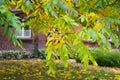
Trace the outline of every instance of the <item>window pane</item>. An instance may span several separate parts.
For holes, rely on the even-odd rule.
[[[31,29],[29,25],[24,26],[26,27],[22,27],[21,33],[16,32],[17,37],[20,38],[31,38]]]

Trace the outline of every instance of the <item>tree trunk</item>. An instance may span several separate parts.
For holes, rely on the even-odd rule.
[[[34,58],[36,58],[38,57],[38,51],[39,39],[37,35],[34,39],[34,56],[33,54]]]

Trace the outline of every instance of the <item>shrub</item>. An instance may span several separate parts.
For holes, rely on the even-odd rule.
[[[39,49],[38,56],[40,59],[45,59],[46,58],[45,49],[43,48],[44,49]]]
[[[104,51],[100,50],[102,49],[95,48],[91,48],[90,51],[93,56],[100,67],[101,66],[114,67],[120,67],[120,50]],[[76,61],[79,62],[81,62],[81,60],[77,57],[76,56]],[[90,61],[90,63],[91,63],[91,62]]]
[[[19,59],[26,58],[30,58],[34,55],[32,53],[28,51],[24,51],[12,50],[8,51],[4,50],[2,51],[0,51],[0,58],[3,59]]]
[[[12,50],[6,51],[8,50],[2,50],[4,51],[0,51],[0,59],[20,59],[33,58],[33,51],[22,51],[16,50]],[[47,58],[46,57],[45,53],[45,49],[39,49],[38,58],[43,59]]]

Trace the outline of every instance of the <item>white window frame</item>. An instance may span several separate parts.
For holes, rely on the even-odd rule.
[[[17,37],[17,38],[24,39],[31,39],[31,27],[29,25],[29,30],[25,30],[25,28],[23,26],[21,31],[19,36],[18,34]],[[25,36],[25,34],[23,34],[27,31],[29,31],[29,36]]]
[[[110,42],[112,42],[112,38],[111,37],[107,40]]]

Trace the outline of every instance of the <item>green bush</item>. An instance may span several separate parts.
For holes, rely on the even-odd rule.
[[[30,52],[28,51],[22,51],[12,50],[8,50],[10,51],[2,50],[4,51],[0,51],[0,59],[21,59],[26,58],[30,58],[34,55]]]
[[[16,50],[12,50],[6,51],[8,50],[2,50],[4,51],[0,51],[0,59],[20,59],[33,58],[33,54],[34,56],[33,51],[22,51]],[[38,58],[43,59],[47,58],[46,57],[45,53],[45,49],[39,49],[38,57],[39,56]]]
[[[90,51],[93,56],[100,67],[101,66],[114,67],[120,67],[120,50],[116,50],[108,51],[106,50],[104,51],[98,48],[91,48]],[[76,56],[76,61],[79,62],[81,62],[81,60],[77,57]],[[91,62],[90,63],[91,65]]]
[[[38,54],[37,58],[44,59],[46,58],[45,49],[46,48],[41,48],[43,49],[38,49]],[[34,57],[34,49],[31,50],[31,51],[33,54],[33,59]]]
[[[43,48],[44,49],[39,49],[38,56],[40,59],[45,59],[46,58],[45,49]]]

